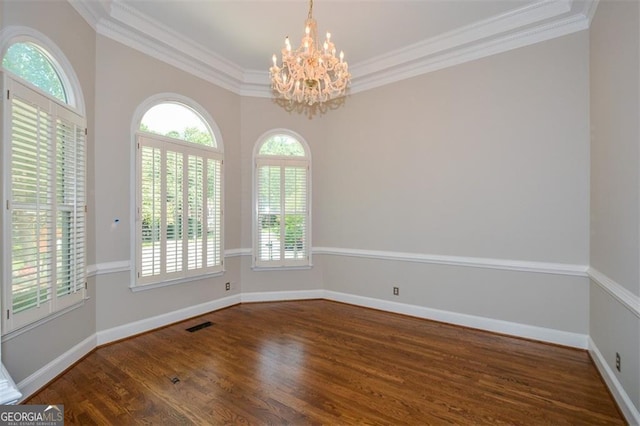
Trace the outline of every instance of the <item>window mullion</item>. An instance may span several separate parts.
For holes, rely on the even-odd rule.
[[[202,268],[205,269],[210,266],[207,262],[208,258],[207,256],[208,252],[207,248],[208,236],[208,163],[209,159],[206,157],[202,157],[202,201],[201,199],[202,207],[201,215],[202,225]]]
[[[285,202],[286,198],[285,187],[285,167],[282,162],[279,168],[280,174],[280,237],[280,259],[282,264],[286,263],[285,256],[285,241],[286,219],[286,207]]]
[[[50,219],[48,222],[49,227],[48,234],[49,243],[51,247],[51,276],[49,282],[50,299],[54,311],[57,304],[57,297],[58,255],[58,248],[56,242],[56,238],[58,207],[58,191],[56,179],[57,169],[58,168],[57,159],[58,129],[59,121],[53,103],[51,103],[49,118],[51,123],[48,145],[50,149],[48,159],[50,170],[49,180],[48,184],[50,201]]]
[[[188,200],[189,185],[188,162],[188,156],[186,152],[183,151],[179,154],[182,155],[183,176],[182,183],[182,203],[183,213],[181,226],[182,228],[182,271],[181,276],[187,276],[188,272],[188,246],[189,242],[188,231],[189,213],[190,215]]]
[[[36,162],[38,166],[36,189],[36,209],[35,220],[36,236],[35,241],[38,246],[39,244],[39,237],[41,234],[41,224],[40,219],[42,208],[41,199],[41,184],[42,154],[42,144],[41,142],[43,137],[42,132],[41,119],[41,114],[37,114],[37,130],[36,134],[37,146],[37,158]],[[41,288],[40,284],[42,279],[42,268],[41,253],[38,248],[36,251],[36,267],[37,271],[36,276],[37,276],[36,289],[36,307],[40,308],[41,293]],[[38,107],[38,112],[41,110]]]
[[[167,222],[167,208],[166,204],[167,192],[167,150],[164,144],[161,150],[160,171],[160,229],[160,276],[163,277],[167,275],[167,234],[166,230]]]

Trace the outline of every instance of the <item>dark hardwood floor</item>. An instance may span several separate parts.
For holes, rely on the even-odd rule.
[[[625,424],[587,352],[484,332],[327,301],[304,301],[238,305],[97,349],[29,400],[30,404],[64,404],[66,424],[98,425],[159,424],[332,424],[475,424],[570,425]],[[213,325],[192,333],[184,329],[210,320]]]

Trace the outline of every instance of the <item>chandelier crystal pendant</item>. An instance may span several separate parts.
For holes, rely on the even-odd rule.
[[[340,52],[339,58],[336,57],[336,49],[331,39],[331,34],[327,32],[322,48],[317,45],[317,22],[312,18],[313,0],[310,0],[308,17],[305,23],[305,33],[300,46],[297,50],[293,51],[288,37],[285,38],[285,46],[281,51],[282,65],[278,66],[276,54],[272,58],[273,64],[270,68],[272,88],[278,95],[287,100],[306,104],[310,106],[316,103],[322,103],[344,95],[351,76],[348,70],[348,65],[344,58],[344,52]]]

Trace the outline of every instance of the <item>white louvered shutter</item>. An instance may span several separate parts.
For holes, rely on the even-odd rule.
[[[257,226],[255,265],[260,266],[272,267],[277,266],[303,266],[309,264],[309,257],[307,240],[308,230],[308,164],[304,161],[269,159],[258,159],[256,166],[256,180]]]
[[[8,192],[10,251],[9,280],[11,284],[5,291],[6,321],[4,327],[5,332],[24,326],[83,300],[86,270],[85,261],[85,120],[75,112],[7,76],[6,85],[9,95],[6,106],[9,117],[8,170],[9,179]]]
[[[163,136],[144,133],[138,136],[139,149],[138,160],[138,198],[139,206],[138,245],[139,284],[144,285],[221,272],[223,267],[222,246],[222,161],[219,153],[199,147],[177,142]]]

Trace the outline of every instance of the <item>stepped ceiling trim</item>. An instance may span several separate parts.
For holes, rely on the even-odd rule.
[[[351,64],[352,83],[349,93],[353,94],[459,64],[588,29],[597,5],[597,0],[541,0],[500,15],[494,16],[355,64]],[[69,0],[71,4],[97,33],[137,50],[242,96],[272,97],[267,70],[255,70],[245,69],[203,46],[134,9],[121,0]]]

